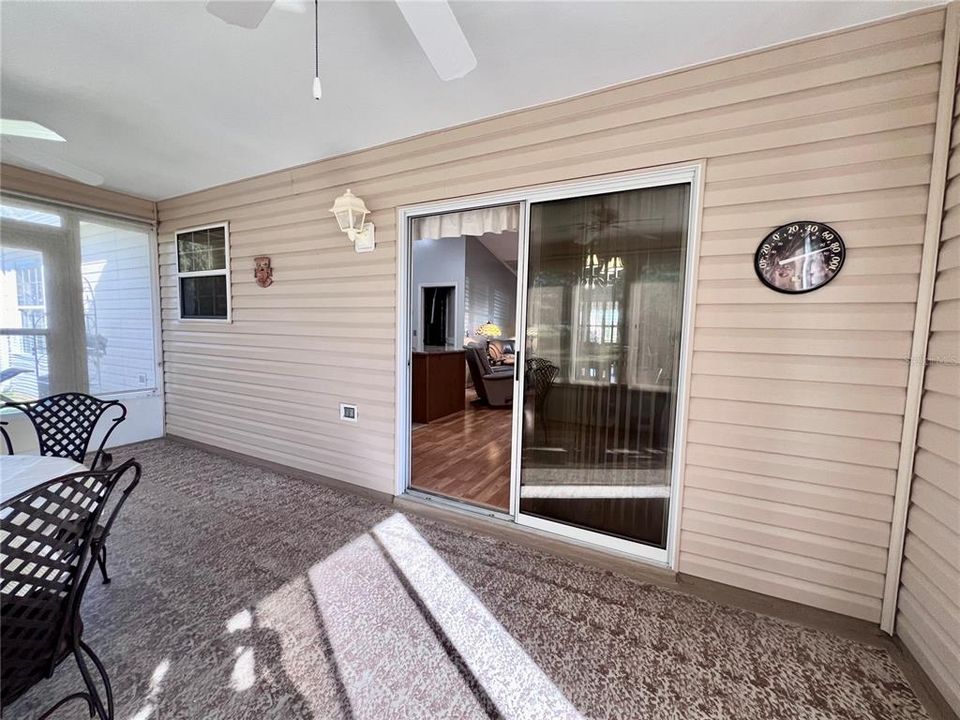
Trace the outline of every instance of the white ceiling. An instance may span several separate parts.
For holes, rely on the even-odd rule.
[[[438,79],[392,1],[320,3],[322,101],[313,100],[313,3],[280,0],[256,31],[229,26],[205,11],[203,2],[0,2],[0,95],[3,117],[38,121],[66,137],[67,143],[4,138],[8,162],[31,166],[19,158],[34,147],[106,177],[105,187],[153,199],[160,199],[635,79],[664,71],[933,4],[938,0],[865,2],[455,2],[452,6],[478,59],[478,68],[465,78],[446,83]]]

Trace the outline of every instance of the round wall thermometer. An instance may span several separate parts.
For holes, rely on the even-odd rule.
[[[779,227],[766,236],[756,251],[754,265],[758,277],[768,287],[779,292],[793,294],[805,293],[819,288],[831,281],[839,272],[843,265],[845,257],[845,246],[839,234],[829,226],[823,223],[810,221],[797,221]]]

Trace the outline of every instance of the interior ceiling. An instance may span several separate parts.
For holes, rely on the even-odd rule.
[[[0,95],[3,117],[37,121],[66,137],[66,144],[6,137],[2,144],[14,164],[32,167],[20,158],[35,148],[105,177],[104,187],[152,199],[161,199],[636,79],[693,64],[938,3],[934,0],[873,2],[453,2],[452,7],[478,59],[478,67],[464,78],[446,83],[439,80],[393,2],[323,2],[320,7],[322,101],[314,101],[310,90],[313,73],[313,3],[279,0],[256,31],[232,27],[206,12],[203,2],[0,2]]]
[[[486,233],[477,238],[494,256],[514,272],[516,272],[518,257],[518,247],[519,243],[517,230],[506,230],[500,233]]]

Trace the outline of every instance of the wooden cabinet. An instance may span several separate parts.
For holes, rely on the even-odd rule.
[[[461,350],[437,350],[412,353],[412,420],[418,423],[427,423],[438,418],[463,410],[465,406],[465,352]]]

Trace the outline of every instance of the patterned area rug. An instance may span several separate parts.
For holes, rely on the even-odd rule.
[[[95,572],[84,603],[85,638],[106,663],[113,681],[118,720],[178,719],[497,718],[524,720],[571,718],[678,719],[907,719],[928,717],[900,671],[885,651],[754,613],[734,609],[398,511],[391,507],[166,441],[156,441],[118,451],[115,463],[134,455],[144,466],[144,477],[117,523],[109,548],[113,584],[102,587]],[[55,700],[82,687],[74,662],[70,660],[3,714],[6,719],[35,718]],[[56,718],[86,718],[82,702],[62,709]]]

